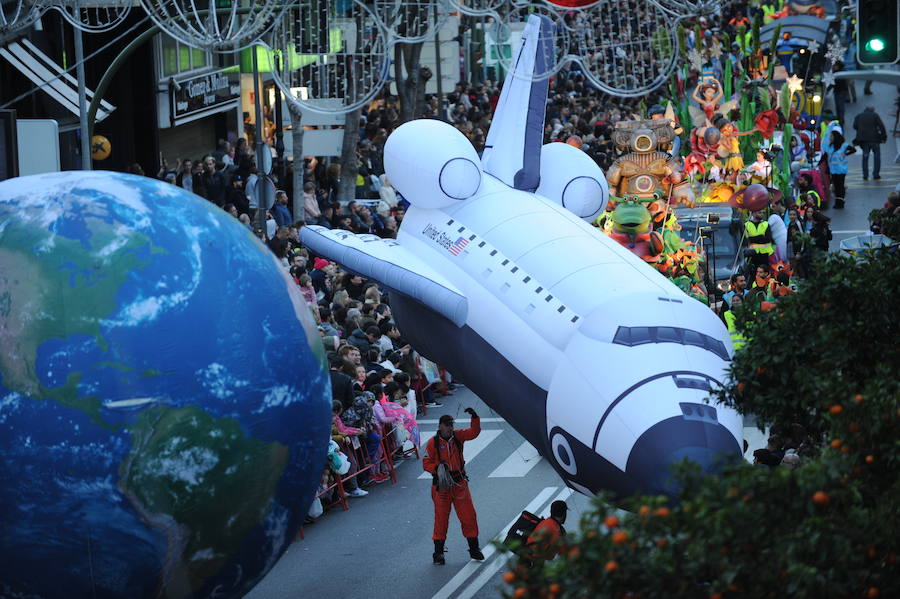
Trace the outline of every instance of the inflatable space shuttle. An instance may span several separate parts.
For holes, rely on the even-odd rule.
[[[467,139],[451,125],[437,120],[415,120],[402,125],[387,139],[384,154],[386,175],[410,205],[395,241],[312,226],[301,229],[301,242],[312,250],[388,287],[394,319],[414,348],[452,372],[541,452],[571,488],[588,495],[606,489],[624,497],[636,492],[674,494],[670,466],[687,458],[711,472],[723,461],[741,456],[742,417],[731,408],[705,401],[712,387],[722,384],[733,348],[725,326],[707,307],[687,296],[650,266],[588,224],[605,208],[609,193],[603,172],[584,152],[562,142],[541,146],[548,82],[532,80],[552,62],[553,26],[546,18],[531,16],[505,82],[481,159]]]

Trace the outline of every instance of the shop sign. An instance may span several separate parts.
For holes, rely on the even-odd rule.
[[[173,109],[172,113],[175,119],[183,118],[194,113],[232,102],[240,97],[241,90],[240,81],[240,75],[237,71],[233,72],[219,71],[177,82],[172,94]]]

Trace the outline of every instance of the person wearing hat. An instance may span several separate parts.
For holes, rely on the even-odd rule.
[[[444,550],[452,505],[460,521],[463,535],[467,539],[470,558],[483,561],[484,556],[479,547],[477,517],[471,497],[466,474],[463,447],[465,442],[476,438],[481,432],[479,416],[471,407],[464,410],[471,416],[470,427],[466,429],[454,430],[454,417],[446,414],[440,417],[437,434],[427,442],[423,466],[424,470],[432,475],[433,481],[431,492],[435,513],[433,536],[434,545],[433,564],[445,565]]]
[[[331,282],[330,280],[334,273],[334,268],[329,261],[322,258],[316,257],[313,263],[313,270],[310,275],[316,293],[321,292],[326,293],[330,290]]]
[[[566,519],[568,507],[565,501],[557,500],[550,505],[550,517],[543,519],[534,529],[526,542],[526,546],[530,551],[529,553],[533,567],[538,567],[545,561],[554,559],[561,551],[563,545],[562,540],[566,533],[563,525]]]

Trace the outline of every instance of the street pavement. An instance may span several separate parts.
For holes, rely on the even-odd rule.
[[[871,210],[882,207],[889,192],[894,190],[900,182],[900,165],[895,160],[900,152],[900,137],[894,137],[891,131],[895,118],[896,110],[894,103],[897,97],[897,89],[893,86],[883,83],[873,83],[872,88],[873,95],[863,95],[863,82],[859,81],[856,85],[857,93],[857,102],[847,105],[846,117],[845,138],[851,140],[856,136],[852,127],[853,119],[869,105],[874,106],[888,130],[888,142],[881,146],[881,179],[877,181],[872,178],[873,156],[869,158],[869,179],[864,181],[862,175],[862,153],[858,152],[849,157],[849,172],[846,178],[847,195],[845,208],[841,210],[834,209],[831,203],[825,212],[831,219],[833,238],[829,248],[838,251],[841,240],[851,237],[868,234],[868,216]]]
[[[419,419],[423,443],[435,432],[440,414],[454,414],[458,428],[467,426],[466,407],[473,407],[482,417],[482,435],[466,445],[466,461],[486,560],[480,563],[470,559],[456,517],[452,514],[447,544],[446,567],[431,564],[433,508],[430,496],[431,480],[423,472],[420,460],[408,460],[398,463],[398,482],[369,486],[369,496],[350,500],[349,511],[333,508],[313,525],[304,528],[305,538],[295,541],[265,579],[247,597],[251,599],[278,599],[315,597],[423,599],[493,599],[501,597],[502,577],[508,559],[489,544],[492,539],[501,539],[523,509],[546,516],[551,502],[562,498],[570,505],[568,528],[576,529],[579,518],[590,506],[590,499],[567,489],[548,463],[514,430],[470,391],[462,386],[439,407]],[[889,133],[888,143],[882,146],[881,180],[862,181],[861,153],[851,156],[846,209],[827,208],[834,233],[831,250],[837,250],[842,239],[868,233],[868,212],[883,205],[887,195],[900,181],[900,165],[894,163],[898,140]],[[846,138],[853,140],[852,120],[868,103],[875,106],[889,130],[893,123],[895,88],[875,82],[872,96],[863,96],[861,84],[857,103],[848,105]],[[746,456],[765,445],[765,437],[748,421],[743,433],[750,446]]]
[[[433,521],[430,475],[423,476],[422,460],[404,460],[397,465],[398,482],[371,486],[367,497],[351,499],[348,512],[335,506],[313,525],[304,528],[304,538],[295,541],[269,574],[246,598],[251,599],[278,599],[316,597],[418,599],[495,599],[501,597],[502,575],[506,570],[507,556],[496,551],[489,541],[502,538],[523,509],[542,516],[549,516],[549,505],[556,499],[566,500],[570,508],[567,525],[574,530],[582,514],[590,507],[590,499],[568,489],[546,461],[524,439],[468,389],[460,386],[453,395],[443,399],[443,407],[430,409],[419,419],[423,445],[437,429],[437,419],[443,414],[454,414],[458,428],[467,427],[469,418],[462,410],[472,406],[482,418],[482,435],[465,445],[466,464],[486,561],[471,561],[455,515],[451,515],[445,566],[433,566],[431,536]],[[766,445],[764,438],[753,426],[746,426],[745,435],[752,450]]]

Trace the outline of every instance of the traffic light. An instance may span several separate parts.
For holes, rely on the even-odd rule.
[[[894,64],[900,57],[900,11],[898,11],[898,0],[859,0],[857,8],[857,59],[859,63],[868,65],[885,64]]]

